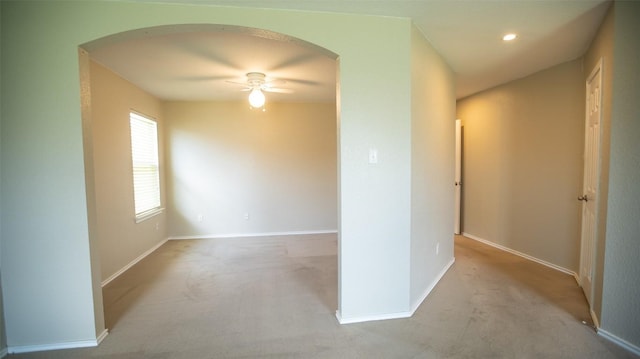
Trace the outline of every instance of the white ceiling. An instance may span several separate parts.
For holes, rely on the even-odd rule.
[[[457,73],[457,97],[460,98],[528,75],[563,62],[572,60],[584,54],[599,26],[609,5],[609,1],[597,0],[549,1],[541,0],[501,1],[333,0],[152,0],[156,2],[190,3],[265,8],[336,12],[413,18],[415,24]],[[159,98],[170,100],[228,100],[246,98],[246,92],[238,91],[242,88],[226,81],[243,81],[246,73],[252,71],[265,72],[268,78],[287,80],[280,87],[292,90],[292,94],[267,94],[271,100],[302,101],[331,101],[335,99],[335,56],[298,41],[278,41],[266,36],[256,36],[249,31],[217,31],[196,31],[150,36],[135,40],[116,42],[89,51],[94,59]],[[506,32],[516,32],[520,37],[512,43],[504,43],[501,38]]]
[[[276,86],[293,92],[291,94],[273,93],[266,94],[271,101],[335,101],[336,68],[335,57],[314,46],[263,31],[257,32],[244,28],[193,26],[178,33],[161,34],[139,37],[130,40],[114,42],[108,45],[89,50],[92,58],[153,95],[164,100],[214,100],[227,101],[247,98],[248,93],[242,91],[244,86],[228,82],[246,82],[248,72],[261,72],[267,75],[266,81],[277,79],[281,81]]]

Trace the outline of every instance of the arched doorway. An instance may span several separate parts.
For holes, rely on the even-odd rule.
[[[85,138],[90,140],[85,142],[85,156],[92,157],[92,165],[87,167],[87,182],[94,182],[89,188],[90,205],[95,207],[90,216],[92,242],[100,244],[101,271],[100,280],[104,285],[163,244],[167,227],[173,226],[185,232],[168,233],[168,237],[208,237],[238,232],[232,228],[215,234],[212,229],[194,228],[215,217],[216,212],[209,213],[202,209],[202,204],[188,204],[193,208],[185,209],[182,202],[173,197],[170,201],[165,189],[164,202],[172,203],[166,211],[147,221],[135,223],[127,209],[131,207],[131,191],[128,173],[118,173],[118,169],[123,170],[130,151],[127,147],[128,129],[125,121],[120,120],[121,125],[113,127],[113,121],[101,121],[108,126],[98,125],[97,118],[103,110],[113,119],[127,114],[108,105],[98,109],[99,102],[91,99],[93,87],[90,77],[83,76],[83,84],[88,90],[83,92],[83,116],[85,123]],[[267,31],[241,27],[210,25],[180,25],[136,30],[107,37],[83,45],[81,53],[81,74],[92,71],[85,66],[94,66],[90,60],[92,53],[100,53],[103,49],[127,42],[131,42],[140,47],[148,46],[151,39],[178,44],[186,58],[199,59],[200,63],[190,65],[177,59],[181,69],[187,69],[180,79],[189,90],[176,95],[157,93],[157,97],[183,96],[185,92],[191,92],[194,97],[172,98],[173,101],[207,100],[208,96],[200,86],[204,83],[210,84],[209,93],[219,93],[218,101],[234,101],[236,96],[246,94],[236,90],[230,95],[224,93],[219,87],[247,72],[260,70],[260,56],[246,57],[253,65],[233,63],[234,56],[229,56],[231,45],[243,38],[251,40],[241,51],[247,52],[247,46],[273,52],[275,46],[268,47],[264,43],[269,42],[289,48],[297,47],[303,50],[285,54],[288,58],[271,58],[272,65],[262,70],[303,90],[307,87],[313,87],[318,81],[300,77],[282,75],[288,67],[300,72],[304,64],[316,60],[318,56],[328,58],[334,63],[332,82],[332,95],[335,102],[335,54],[304,41]],[[145,88],[143,92],[154,92],[152,80],[135,80],[135,74],[123,74],[132,69],[136,72],[135,61],[139,60],[138,66],[148,66],[154,64],[154,55],[147,59],[144,51],[122,60],[117,58],[117,51],[101,52],[100,62],[117,64],[113,70],[134,84],[139,81]],[[157,104],[120,104],[122,110],[127,107],[135,111],[148,113],[153,118],[164,118]],[[334,153],[333,195],[334,201],[323,206],[333,207],[334,226],[337,230],[337,157]],[[171,178],[168,191],[176,191],[178,179],[175,175],[164,173],[162,177]],[[245,234],[270,232],[259,228],[250,228]],[[207,46],[206,40],[220,41],[221,46]],[[245,221],[254,215],[244,210],[240,214]],[[113,160],[114,154],[120,158],[119,164],[107,164]],[[301,228],[299,232],[319,228]],[[338,114],[334,101],[333,113]],[[208,198],[196,194],[194,198]],[[288,232],[276,229],[271,232]],[[116,68],[124,63],[126,68]],[[201,232],[188,232],[197,229]]]

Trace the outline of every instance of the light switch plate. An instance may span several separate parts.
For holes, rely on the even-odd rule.
[[[373,148],[370,148],[369,151],[369,162],[370,164],[374,164],[378,163],[378,153],[377,149]]]

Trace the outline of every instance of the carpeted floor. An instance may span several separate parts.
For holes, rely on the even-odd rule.
[[[597,336],[592,328],[581,323],[590,320],[585,300],[574,279],[567,275],[463,237],[456,237],[455,263],[412,318],[345,325],[338,324],[334,315],[337,304],[337,269],[336,242],[334,234],[313,236],[171,241],[104,288],[105,316],[110,333],[99,347],[12,355],[8,358],[349,358],[635,358],[631,354]]]

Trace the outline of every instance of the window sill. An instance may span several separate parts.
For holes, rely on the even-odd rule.
[[[156,208],[136,215],[135,219],[135,223],[140,223],[164,212],[164,208]]]

